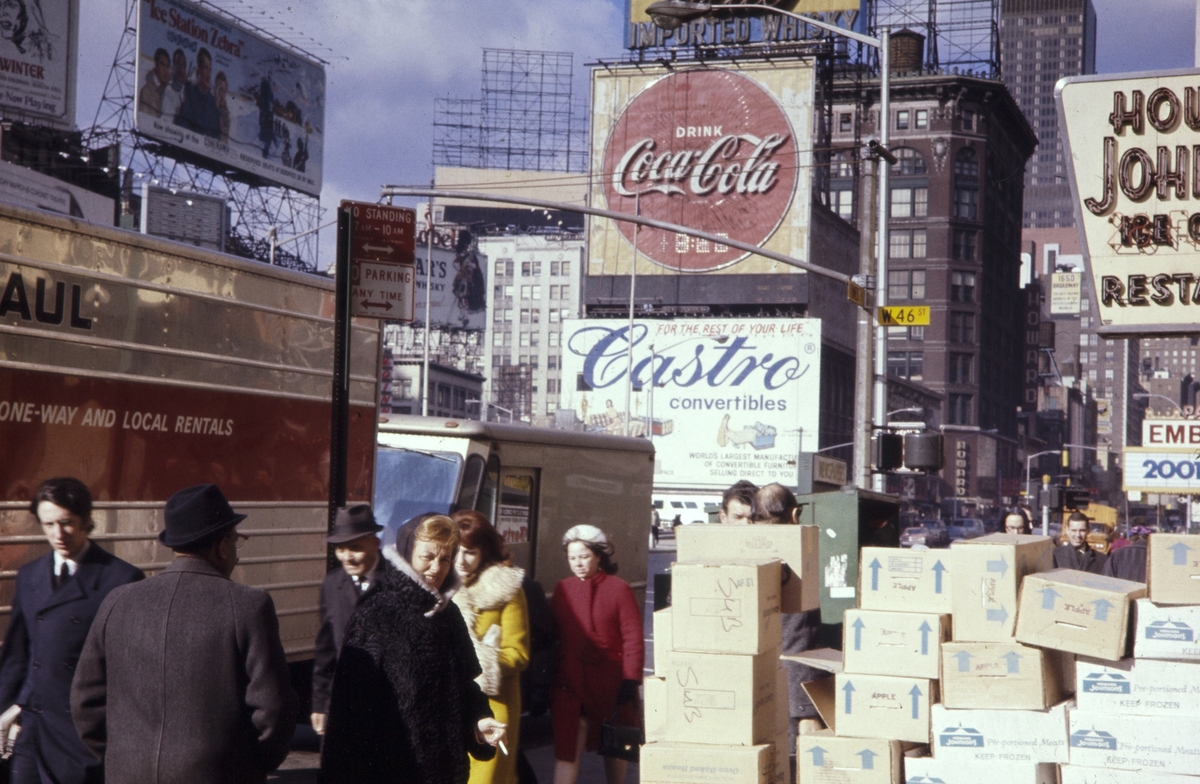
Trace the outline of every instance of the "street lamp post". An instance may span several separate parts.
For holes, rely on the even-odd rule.
[[[1150,398],[1160,398],[1168,402],[1175,407],[1181,416],[1184,415],[1182,407],[1172,399],[1165,395],[1154,393],[1136,393],[1131,396],[1137,400],[1147,400]]]
[[[872,148],[886,154],[889,138],[890,84],[889,27],[880,26],[878,38],[842,28],[812,17],[761,4],[718,4],[688,0],[660,0],[646,7],[646,12],[657,27],[673,31],[693,19],[716,12],[736,10],[772,13],[793,18],[817,28],[879,50],[881,99],[876,143]],[[868,320],[867,329],[874,329],[874,382],[869,384],[865,378],[857,379],[861,391],[856,396],[855,428],[856,438],[856,457],[856,482],[865,483],[869,463],[865,458],[865,442],[867,408],[871,409],[872,430],[879,431],[886,426],[886,345],[887,335],[886,328],[876,325],[872,328]],[[886,305],[887,298],[888,200],[889,161],[879,167],[877,208],[875,309]],[[884,488],[884,478],[881,473],[873,476],[873,488],[881,493]],[[863,351],[860,338],[859,352]]]

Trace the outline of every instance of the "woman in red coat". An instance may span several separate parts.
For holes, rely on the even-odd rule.
[[[573,576],[557,583],[552,603],[559,632],[557,681],[552,708],[556,763],[554,784],[575,784],[581,750],[596,751],[602,723],[616,711],[619,724],[637,726],[637,688],[642,678],[644,658],[644,636],[641,610],[628,583],[614,576],[618,567],[612,559],[615,551],[604,532],[591,525],[578,525],[568,530],[562,540]],[[604,757],[607,784],[623,784],[626,771],[626,761]]]

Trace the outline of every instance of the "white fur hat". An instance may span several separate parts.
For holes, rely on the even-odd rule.
[[[563,537],[562,544],[565,549],[571,542],[582,542],[611,556],[615,553],[615,549],[608,539],[607,535],[600,529],[591,525],[581,524],[568,529]]]

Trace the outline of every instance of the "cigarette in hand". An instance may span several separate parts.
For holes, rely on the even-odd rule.
[[[499,741],[498,744],[500,749],[506,757],[508,754],[507,749],[503,741]]]

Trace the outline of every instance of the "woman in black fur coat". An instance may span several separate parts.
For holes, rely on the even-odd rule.
[[[493,758],[496,745],[505,739],[505,725],[494,720],[487,698],[474,680],[481,671],[463,619],[452,599],[459,581],[451,567],[458,542],[458,528],[447,516],[428,515],[406,524],[398,533],[397,545],[384,548],[383,555],[394,568],[383,573],[378,589],[359,604],[349,622],[334,678],[319,780],[324,784],[465,784],[469,775],[468,753],[480,760]]]

